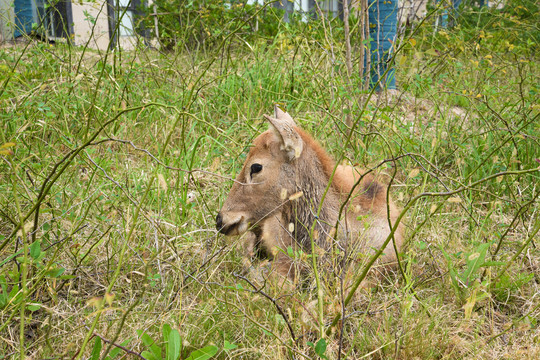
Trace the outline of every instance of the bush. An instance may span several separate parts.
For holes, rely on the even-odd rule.
[[[156,0],[157,7],[158,27],[160,41],[165,48],[170,49],[178,46],[185,49],[206,49],[217,46],[232,34],[241,38],[247,42],[255,37],[273,37],[277,34],[279,22],[283,17],[283,10],[278,9],[271,6],[249,5],[238,0],[234,0],[224,5],[223,1],[215,0],[191,0],[181,4],[174,0]],[[154,29],[154,18],[148,16],[148,28]],[[152,13],[154,9],[149,9]]]

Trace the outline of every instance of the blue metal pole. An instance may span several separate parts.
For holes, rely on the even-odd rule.
[[[14,36],[16,38],[21,36],[24,34],[29,34],[32,30],[32,25],[35,21],[34,20],[34,16],[33,5],[32,0],[14,0],[15,25]]]
[[[369,23],[370,29],[370,57],[371,61],[370,76],[370,88],[376,85],[380,78],[380,82],[377,89],[396,89],[395,78],[395,68],[390,68],[383,79],[383,76],[390,64],[397,28],[397,6],[398,0],[368,0]]]
[[[446,5],[451,5],[451,9],[446,8],[443,13],[440,17],[440,21],[441,21],[440,25],[443,29],[448,27],[449,19],[448,21],[449,13],[455,20],[459,14],[459,13],[458,9],[462,1],[463,0],[438,0],[438,2],[445,1],[443,2],[449,3]]]

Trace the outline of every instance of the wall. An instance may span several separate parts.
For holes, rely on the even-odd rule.
[[[13,0],[0,0],[0,43],[7,40],[11,40],[13,38],[14,24],[14,19]]]
[[[105,0],[96,0],[96,2],[72,2],[72,10],[74,26],[74,41],[75,45],[83,46],[87,43],[90,48],[101,50],[105,50],[109,47],[111,33],[113,29],[110,30],[107,1]],[[125,50],[130,50],[135,48],[139,40],[137,36],[117,36],[118,42],[120,47]],[[120,3],[127,3],[127,0]],[[151,7],[152,2],[148,1]],[[86,12],[89,16],[85,15]]]
[[[109,44],[109,26],[107,12],[107,1],[99,0],[95,2],[72,2],[72,8],[74,37],[73,40],[74,44],[82,46],[89,42],[88,47],[95,49],[106,50]]]

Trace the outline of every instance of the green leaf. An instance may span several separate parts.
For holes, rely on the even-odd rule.
[[[39,240],[35,240],[30,246],[30,253],[31,257],[36,261],[41,253],[40,241]]]
[[[110,352],[110,355],[105,358],[106,360],[110,360],[115,358],[119,355],[120,351],[124,351],[122,349],[118,347],[114,347]],[[127,345],[128,345],[131,340],[132,339],[128,339],[121,343],[121,345],[125,347]]]
[[[6,306],[8,298],[7,293],[7,284],[4,276],[0,276],[0,308],[2,308]]]
[[[169,334],[171,330],[171,326],[169,324],[165,323],[162,328],[163,339],[166,341],[168,340]]]
[[[478,246],[475,251],[468,255],[466,260],[467,262],[467,268],[465,272],[460,276],[461,280],[466,284],[470,283],[470,282],[476,278],[476,274],[480,267],[482,267],[485,261],[487,251],[490,245],[489,243],[483,243]]]
[[[151,357],[143,356],[148,359],[152,359],[161,360],[162,358],[161,351],[161,347],[145,332],[141,330],[137,330],[137,332],[143,342],[143,344],[149,348],[152,355]]]
[[[317,343],[315,346],[315,353],[321,357],[322,358],[326,358],[324,354],[326,350],[327,346],[326,342],[324,338],[321,338]]]
[[[96,360],[100,359],[100,355],[102,348],[101,338],[100,338],[97,336],[96,335],[93,348],[90,359],[92,360]]]
[[[171,329],[169,333],[168,339],[167,350],[167,360],[176,360],[178,359],[180,355],[181,345],[181,341],[179,332],[175,329]]]
[[[209,345],[201,349],[192,352],[186,360],[205,360],[209,359],[215,355],[219,351],[218,347],[213,345]]]
[[[40,304],[30,304],[32,305],[27,305],[26,308],[31,311],[33,312],[38,310],[42,307],[41,306]]]
[[[63,274],[65,270],[65,269],[61,267],[59,268],[51,269],[48,271],[47,272],[47,276],[52,278],[56,278]]]
[[[156,357],[153,353],[147,350],[141,352],[141,356],[148,360],[161,360],[161,358]]]
[[[13,303],[18,303],[22,297],[22,292],[19,292],[19,287],[16,285],[14,285],[12,289],[8,295],[8,299],[14,299],[10,301]]]
[[[292,248],[293,247],[288,246],[290,247],[287,247],[287,255],[292,258],[293,256],[294,258],[294,252]]]
[[[461,294],[461,290],[460,285],[458,281],[458,275],[456,270],[453,264],[451,256],[442,248],[441,247],[441,252],[442,252],[447,261],[448,266],[448,270],[452,284],[456,293],[460,295]]]
[[[236,344],[228,342],[226,339],[224,342],[224,349],[227,350],[232,350],[237,348],[238,346]]]

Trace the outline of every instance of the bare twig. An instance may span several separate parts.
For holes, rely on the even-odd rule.
[[[227,180],[235,182],[242,185],[253,185],[249,184],[243,183],[229,177],[221,175],[208,171],[200,169],[193,169],[189,170],[175,167],[168,166],[158,159],[152,154],[148,150],[141,148],[137,147],[132,141],[112,138],[106,138],[108,139],[103,139],[90,144],[91,145],[98,145],[105,142],[117,142],[130,145],[135,150],[143,152],[153,159],[153,160],[166,169],[170,170],[183,172],[189,174],[197,173],[197,172],[213,176]]]
[[[94,337],[98,337],[99,338],[104,342],[112,346],[119,348],[125,352],[126,353],[134,356],[144,360],[148,360],[140,354],[134,351],[129,349],[126,347],[116,343],[95,332],[93,332],[93,334],[90,340]]]
[[[277,302],[277,300],[264,292],[261,288],[257,288],[250,280],[243,276],[236,273],[233,273],[234,276],[245,281],[254,289],[254,293],[260,294],[266,298],[273,303],[279,313],[283,318],[286,323],[292,338],[298,344],[298,340],[291,325],[288,317],[281,307]]]

